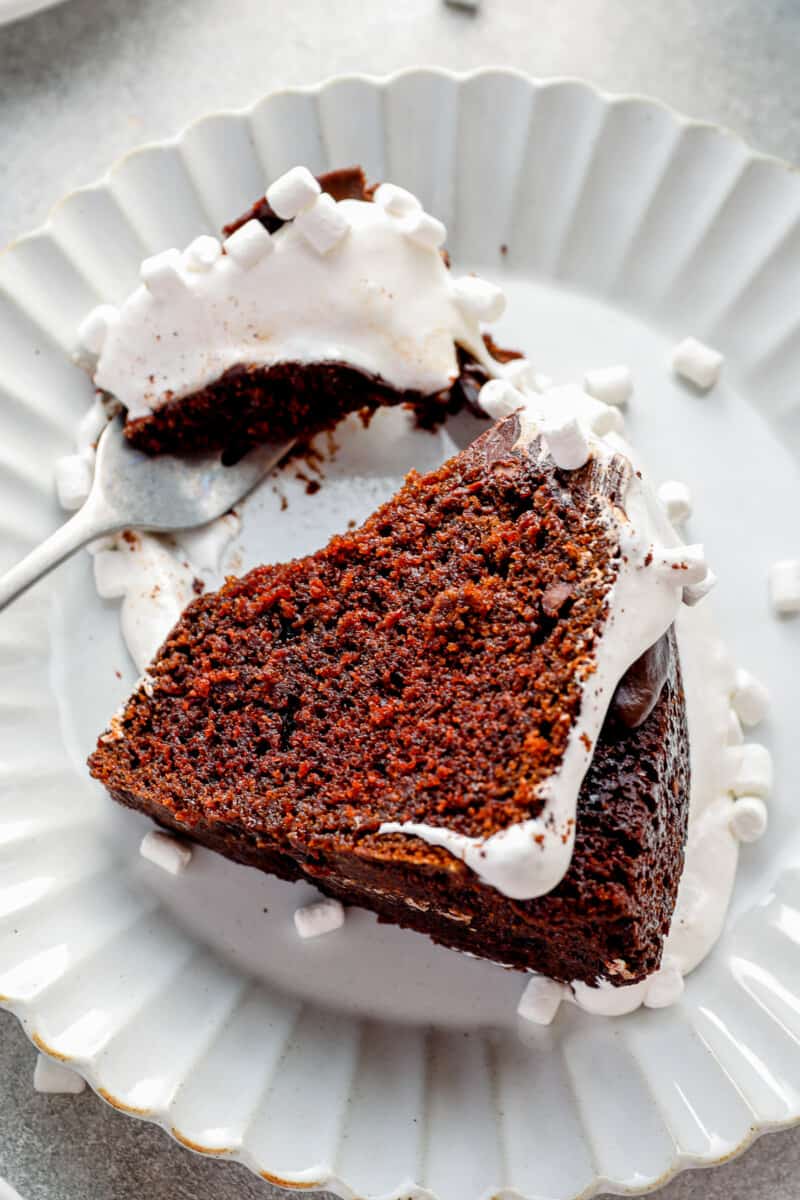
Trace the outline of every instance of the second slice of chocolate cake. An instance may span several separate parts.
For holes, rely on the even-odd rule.
[[[90,757],[91,771],[119,801],[231,858],[289,879],[308,878],[326,893],[428,934],[446,945],[566,981],[629,983],[657,968],[681,873],[689,794],[688,744],[679,665],[671,621],[680,599],[682,562],[660,556],[646,529],[633,530],[631,512],[641,510],[640,482],[626,457],[596,448],[579,470],[559,470],[541,437],[514,413],[434,473],[410,476],[398,494],[352,533],[336,537],[316,554],[282,565],[260,567],[191,604],[151,665],[148,675]]]
[[[414,409],[418,425],[431,428],[465,406],[480,414],[477,398],[481,387],[519,353],[498,347],[480,323],[497,318],[505,303],[499,288],[475,277],[453,278],[443,246],[445,227],[424,212],[416,197],[392,184],[370,187],[360,167],[335,170],[314,178],[299,166],[275,182],[267,193],[284,199],[280,218],[265,196],[224,229],[224,243],[203,234],[182,251],[170,249],[143,262],[140,285],[117,310],[106,304],[90,313],[81,328],[81,339],[96,358],[92,372],[95,384],[126,409],[125,435],[133,445],[151,455],[218,449],[233,461],[256,443],[303,439],[334,426],[350,412],[371,413],[382,406],[405,404]]]

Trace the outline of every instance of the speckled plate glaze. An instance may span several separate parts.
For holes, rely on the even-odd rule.
[[[778,621],[768,613],[765,579],[771,560],[800,553],[796,520],[800,495],[800,177],[718,129],[691,123],[650,100],[608,97],[574,81],[538,82],[501,69],[460,76],[426,69],[379,80],[352,77],[267,97],[248,112],[212,114],[170,142],[133,152],[97,184],[63,200],[45,226],[0,257],[0,557],[5,567],[56,524],[53,469],[90,397],[89,381],[70,361],[78,319],[99,300],[118,301],[135,282],[141,256],[218,228],[296,161],[319,170],[360,160],[370,175],[409,186],[448,225],[453,259],[505,284],[511,302],[499,336],[524,346],[540,368],[560,380],[617,360],[631,363],[638,383],[628,426],[658,478],[683,477],[696,497],[690,540],[703,539],[719,576],[717,618],[739,662],[757,671],[773,691],[776,713],[758,737],[773,748],[777,778],[768,836],[745,850],[726,934],[673,1009],[602,1020],[565,1006],[551,1028],[517,1030],[514,1013],[523,980],[352,911],[343,930],[311,944],[297,940],[290,917],[312,889],[280,883],[201,851],[178,881],[137,858],[145,821],[117,810],[87,778],[84,755],[133,680],[113,603],[97,600],[86,555],[68,564],[0,621],[0,997],[41,1049],[70,1062],[110,1104],[161,1125],[194,1151],[238,1159],[268,1179],[294,1188],[325,1188],[344,1197],[554,1198],[647,1190],[683,1167],[715,1163],[744,1147],[758,1132],[800,1119],[800,843],[795,826],[800,621]],[[435,436],[411,433],[399,413],[384,413],[367,432],[348,426],[320,493],[310,497],[293,475],[278,482],[290,500],[284,514],[268,481],[246,511],[242,564],[309,550],[392,491],[407,466],[437,463],[472,432],[462,421]],[[728,355],[723,383],[705,398],[676,383],[664,365],[670,345],[691,331]]]

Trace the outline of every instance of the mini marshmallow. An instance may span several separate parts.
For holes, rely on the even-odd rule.
[[[185,843],[166,833],[156,830],[151,830],[144,837],[140,846],[140,853],[143,858],[174,876],[180,875],[188,866],[192,857],[192,848]]]
[[[682,600],[685,605],[692,608],[708,595],[716,585],[718,581],[718,577],[713,571],[709,569],[704,577],[698,583],[687,586],[683,589]]]
[[[746,796],[764,798],[768,796],[772,788],[773,780],[773,768],[771,755],[767,748],[757,743],[744,743],[737,746],[729,746],[725,752],[728,768],[728,787],[737,798]]]
[[[758,725],[765,717],[769,709],[770,698],[768,690],[754,676],[740,667],[736,672],[734,689],[732,697],[733,708],[744,726],[751,727]]]
[[[595,413],[590,422],[592,431],[599,437],[603,437],[610,433],[621,433],[624,428],[624,420],[619,409],[605,405]]]
[[[671,579],[676,585],[683,586],[700,584],[709,573],[703,546],[698,544],[692,545],[681,545],[669,548],[663,548],[655,553],[655,567],[660,576]]]
[[[442,222],[423,211],[411,213],[401,220],[401,229],[404,234],[424,248],[433,249],[439,249],[443,244],[446,238],[446,228]]]
[[[304,939],[314,938],[335,931],[343,926],[345,918],[345,911],[340,901],[330,898],[325,898],[299,908],[294,912],[294,922],[296,930],[300,937]]]
[[[550,1025],[556,1015],[564,996],[564,986],[545,976],[533,975],[529,980],[518,1003],[517,1012],[522,1019],[540,1025]]]
[[[665,481],[658,489],[657,495],[660,502],[671,522],[676,525],[682,525],[690,516],[692,511],[691,494],[688,486],[680,481]]]
[[[197,272],[205,272],[211,269],[220,257],[222,250],[220,241],[215,237],[208,235],[200,235],[184,250],[183,261],[187,270]]]
[[[636,1010],[643,1002],[648,980],[646,979],[633,984],[617,987],[604,980],[598,980],[596,985],[591,985],[581,981],[575,981],[570,984],[570,994],[579,1008],[589,1013],[609,1017],[626,1015]]]
[[[86,1089],[86,1082],[77,1072],[61,1063],[43,1054],[38,1054],[33,1079],[33,1085],[36,1092],[44,1094],[80,1094]]]
[[[633,383],[630,369],[625,365],[615,365],[610,367],[587,371],[584,376],[584,383],[585,389],[590,395],[606,404],[620,407],[626,405],[633,391]]]
[[[668,1007],[677,1002],[684,990],[684,978],[676,962],[667,956],[663,960],[660,968],[647,982],[643,1004],[649,1008],[659,1008]]]
[[[537,391],[543,393],[552,389],[555,382],[553,378],[546,374],[542,373],[536,373],[534,380],[534,384]]]
[[[272,183],[266,193],[266,199],[279,218],[286,220],[293,219],[305,209],[309,207],[321,193],[321,186],[308,169],[304,166],[295,166]]]
[[[511,360],[502,366],[502,377],[518,389],[536,389],[536,372],[531,362],[523,358]]]
[[[480,321],[491,322],[501,318],[506,307],[506,297],[502,290],[494,284],[475,276],[465,276],[451,281],[451,290],[456,302],[464,313]]]
[[[521,407],[525,402],[523,395],[509,382],[504,379],[492,379],[481,388],[479,395],[479,403],[481,407],[492,419],[497,420],[503,419]]]
[[[763,836],[768,826],[768,811],[763,799],[759,797],[749,796],[743,796],[734,803],[729,825],[730,831],[738,841],[746,843],[755,842]]]
[[[415,195],[403,188],[391,183],[384,183],[379,186],[374,194],[374,202],[382,207],[393,216],[402,217],[422,210],[422,205]]]
[[[238,229],[225,240],[224,247],[225,252],[241,269],[246,270],[253,267],[273,249],[272,238],[263,225],[256,219],[251,219]]]
[[[564,470],[575,470],[585,465],[589,457],[589,443],[575,416],[550,421],[542,426],[542,432],[548,448],[558,468]]]
[[[100,599],[116,599],[125,595],[130,582],[130,565],[128,552],[107,548],[99,548],[93,555],[95,586]]]
[[[724,361],[722,354],[693,337],[688,337],[675,347],[672,353],[672,366],[675,373],[691,382],[703,390],[708,390],[716,384]]]
[[[62,508],[68,511],[78,510],[89,496],[93,480],[93,453],[87,452],[66,456],[57,460],[55,468],[56,489],[59,502]]]
[[[84,348],[92,354],[99,355],[102,351],[105,340],[109,330],[119,319],[119,310],[112,305],[102,304],[91,310],[81,323],[78,329],[78,337]]]
[[[324,255],[331,251],[349,231],[350,225],[346,216],[330,195],[321,193],[312,204],[295,218],[295,227],[319,254]]]
[[[170,300],[185,290],[186,282],[181,272],[182,258],[180,252],[175,249],[170,249],[143,260],[140,269],[140,278],[154,298],[165,301]]]
[[[774,562],[769,569],[769,589],[771,604],[776,613],[783,615],[800,613],[800,559],[788,559]]]

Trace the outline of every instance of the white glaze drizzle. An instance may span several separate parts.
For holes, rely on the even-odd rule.
[[[406,833],[443,848],[461,860],[486,883],[513,899],[530,899],[547,893],[560,883],[570,864],[574,843],[577,797],[616,686],[629,666],[667,631],[681,606],[683,577],[697,569],[695,555],[683,570],[680,553],[670,556],[675,568],[664,572],[657,566],[679,541],[654,495],[638,471],[633,472],[624,501],[624,513],[607,503],[606,516],[621,550],[619,572],[608,597],[608,616],[594,652],[591,674],[583,667],[581,708],[557,771],[540,785],[538,794],[544,805],[539,816],[515,824],[487,838],[470,837],[447,828],[420,822],[383,822],[378,831],[383,834]],[[540,393],[520,392],[519,418],[522,432],[516,447],[530,447],[538,433],[569,416],[578,421],[592,456],[604,461],[619,453],[635,462],[634,450],[614,432],[600,438],[593,430],[597,413],[606,407],[577,388],[564,387]],[[547,454],[540,441],[535,452]]]
[[[229,368],[243,364],[268,366],[283,362],[342,362],[377,376],[395,388],[430,394],[450,387],[459,373],[456,349],[462,346],[494,374],[500,369],[485,349],[479,322],[499,316],[505,301],[499,289],[475,277],[453,279],[439,252],[445,228],[422,210],[415,196],[384,184],[374,202],[316,197],[272,236],[253,219],[230,237],[218,256],[207,236],[184,251],[168,250],[142,263],[143,282],[115,312],[107,305],[89,314],[80,327],[89,350],[98,356],[93,378],[98,387],[114,395],[133,420],[217,381]]]

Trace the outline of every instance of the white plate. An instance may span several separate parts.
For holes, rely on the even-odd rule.
[[[63,2],[63,0],[0,0],[0,24],[4,24],[35,13]]]
[[[41,230],[0,257],[0,390],[4,412],[0,457],[0,549],[6,566],[57,523],[51,472],[91,394],[87,379],[69,361],[77,321],[98,299],[117,300],[133,285],[142,255],[218,228],[295,161],[319,170],[360,160],[370,176],[406,184],[447,222],[454,259],[506,284],[511,302],[499,336],[527,347],[539,367],[560,379],[615,360],[631,362],[638,382],[629,425],[658,476],[686,478],[697,499],[692,537],[702,536],[722,580],[717,605],[721,625],[738,658],[768,681],[777,712],[764,737],[775,753],[778,780],[768,838],[745,851],[728,932],[709,960],[691,977],[680,1006],[612,1021],[563,1010],[554,1026],[519,1037],[513,1016],[522,978],[441,949],[355,910],[341,932],[308,944],[295,938],[290,914],[311,888],[278,882],[199,850],[186,876],[176,881],[136,858],[146,821],[116,809],[86,777],[84,754],[134,679],[119,636],[116,606],[96,600],[86,555],[69,564],[0,620],[0,994],[39,1045],[70,1060],[111,1104],[161,1124],[195,1149],[240,1160],[272,1180],[360,1197],[566,1197],[652,1187],[683,1166],[714,1163],[743,1147],[757,1132],[800,1119],[800,854],[793,795],[800,772],[796,672],[800,654],[800,621],[777,622],[768,612],[764,577],[772,559],[800,553],[796,524],[800,443],[800,178],[719,130],[689,123],[649,100],[606,97],[572,80],[538,83],[505,70],[463,76],[416,70],[382,81],[354,77],[268,97],[247,113],[218,113],[189,128],[178,140],[132,153],[99,184],[67,197]],[[464,417],[436,436],[406,433],[389,450],[381,432],[405,418],[387,411],[366,432],[350,425],[322,492],[310,498],[291,476],[286,514],[268,483],[249,507],[244,530],[244,564],[310,549],[393,490],[406,467],[436,462],[471,433]],[[670,344],[690,331],[728,354],[723,384],[703,399],[674,382],[664,364]]]

